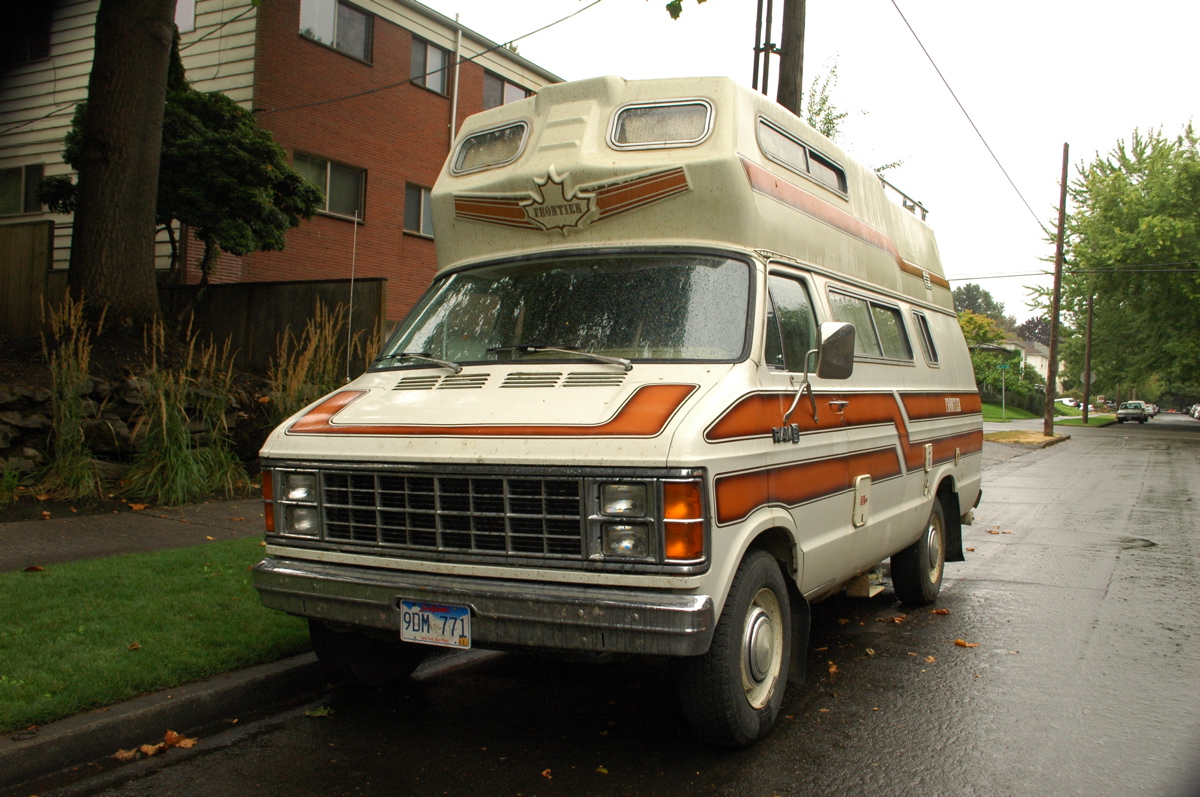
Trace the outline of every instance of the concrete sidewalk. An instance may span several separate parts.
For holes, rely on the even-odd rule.
[[[157,743],[167,730],[194,736],[227,720],[267,711],[306,696],[316,697],[325,686],[324,676],[312,653],[137,698],[124,704],[78,715],[37,729],[0,738],[0,793],[8,794],[14,786],[113,755],[117,750]],[[197,545],[263,534],[262,503],[254,498],[206,503],[174,509],[151,507],[106,514],[0,524],[0,573],[79,560]],[[984,441],[984,470],[1030,451],[1035,447]],[[985,432],[1025,429],[1041,431],[1041,420],[985,424]]]

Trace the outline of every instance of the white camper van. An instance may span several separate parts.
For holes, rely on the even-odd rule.
[[[268,537],[253,579],[265,605],[308,618],[317,656],[345,677],[374,683],[408,675],[431,646],[516,648],[676,657],[682,705],[698,735],[720,745],[747,746],[771,729],[787,683],[803,677],[810,604],[847,587],[871,593],[888,558],[895,597],[908,604],[927,604],[938,596],[945,561],[962,560],[961,527],[980,498],[982,407],[932,232],[909,202],[892,202],[879,178],[783,108],[725,78],[631,81],[605,77],[545,87],[537,96],[476,115],[465,121],[432,194],[438,277],[363,376],[297,414],[272,433],[262,451]]]

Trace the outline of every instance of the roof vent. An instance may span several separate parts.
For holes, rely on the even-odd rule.
[[[618,374],[591,372],[574,372],[568,374],[562,384],[563,387],[617,387],[623,384],[625,378],[625,374]]]
[[[503,388],[552,388],[557,386],[562,374],[554,372],[512,372],[505,380],[501,386]]]

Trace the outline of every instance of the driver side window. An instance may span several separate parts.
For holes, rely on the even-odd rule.
[[[817,321],[808,289],[802,281],[777,274],[770,274],[768,280],[769,301],[767,306],[765,353],[767,367],[799,373],[805,371],[805,358],[809,350],[816,349],[818,342]]]

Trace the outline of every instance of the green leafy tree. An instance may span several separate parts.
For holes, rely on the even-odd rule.
[[[1126,386],[1149,385],[1154,378],[1171,385],[1200,383],[1200,347],[1195,346],[1195,331],[1200,328],[1200,153],[1196,134],[1189,123],[1177,137],[1135,131],[1128,142],[1122,141],[1109,153],[1080,168],[1078,177],[1069,187],[1075,210],[1068,218],[1066,247],[1070,266],[1063,279],[1063,314],[1078,334],[1064,343],[1064,356],[1072,363],[1081,363],[1087,298],[1093,296],[1092,370],[1109,383]]]
[[[168,70],[167,99],[162,126],[163,136],[155,221],[173,235],[174,221],[184,222],[205,246],[201,261],[202,284],[208,282],[222,250],[237,255],[284,249],[286,232],[314,214],[322,199],[321,192],[289,166],[284,149],[275,143],[270,133],[258,127],[251,113],[220,92],[198,92],[187,82],[179,55],[177,34]],[[39,195],[55,211],[70,212],[77,194],[69,176],[44,179]],[[64,160],[75,167],[80,153],[81,123],[88,111],[82,103],[65,140]]]
[[[967,310],[991,318],[1003,327],[1007,324],[1009,320],[1005,313],[1005,309],[1003,304],[993,298],[987,290],[974,283],[966,283],[952,290],[956,310],[960,311]],[[1010,326],[1015,327],[1015,318]]]
[[[1037,342],[1049,347],[1050,341],[1050,322],[1048,318],[1043,316],[1029,318],[1016,327],[1016,332],[1022,339]]]
[[[961,310],[958,314],[959,323],[969,347],[998,344],[1004,340],[1006,336],[1004,329],[994,319],[971,310]]]

